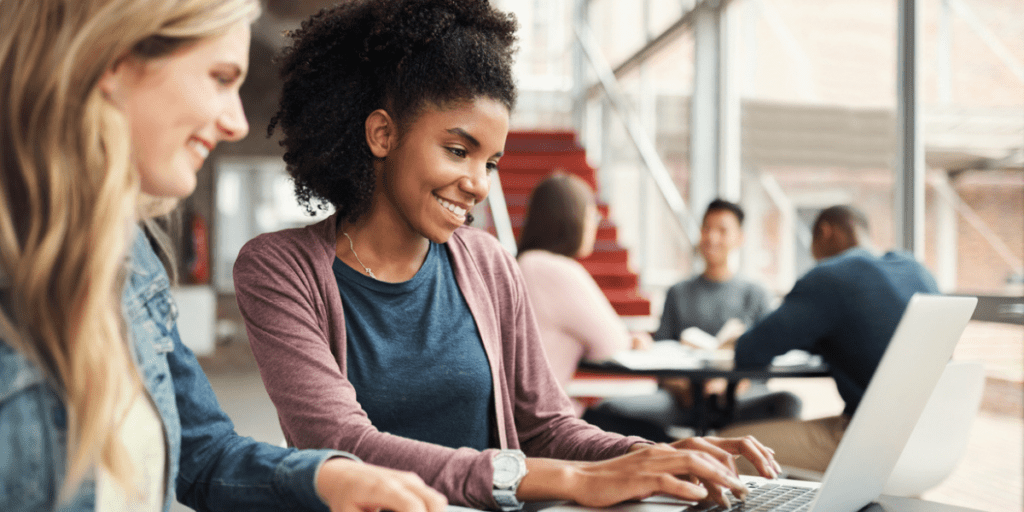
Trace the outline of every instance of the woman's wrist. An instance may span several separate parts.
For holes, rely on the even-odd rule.
[[[571,490],[579,487],[577,482],[581,476],[579,469],[580,465],[586,463],[542,458],[526,458],[527,471],[516,492],[518,501],[538,501],[572,499]]]
[[[323,462],[316,472],[314,478],[314,487],[319,498],[326,504],[330,503],[331,495],[335,490],[333,483],[337,482],[340,475],[344,475],[345,469],[349,464],[361,464],[361,462],[342,456],[335,456],[327,459]]]

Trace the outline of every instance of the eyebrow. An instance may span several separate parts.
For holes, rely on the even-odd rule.
[[[464,139],[471,145],[478,150],[481,146],[481,143],[477,139],[461,128],[451,128],[446,130],[449,133],[460,137]],[[499,151],[493,156],[498,157],[503,156],[503,151]]]

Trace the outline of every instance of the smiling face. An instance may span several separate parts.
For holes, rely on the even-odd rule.
[[[741,245],[743,240],[742,228],[737,217],[733,212],[726,210],[713,210],[705,216],[701,229],[701,235],[699,243],[699,247],[702,258],[710,265],[721,265],[726,264],[730,253]]]
[[[509,111],[501,102],[488,98],[479,98],[445,109],[428,106],[398,134],[392,131],[387,143],[373,150],[376,156],[385,158],[378,165],[379,185],[374,198],[375,206],[395,215],[408,230],[408,234],[423,237],[438,243],[445,243],[455,230],[466,222],[466,213],[486,197],[489,191],[489,173],[496,168],[503,151],[509,124]]]
[[[196,188],[196,174],[217,142],[239,140],[249,132],[238,91],[248,70],[250,31],[247,22],[240,22],[224,35],[201,40],[170,55],[145,62],[129,57],[101,78],[100,86],[107,97],[126,114],[130,126],[134,162],[140,174],[142,192],[156,197],[185,198]]]

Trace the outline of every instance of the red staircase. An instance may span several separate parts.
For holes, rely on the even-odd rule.
[[[530,193],[541,180],[557,170],[579,176],[597,190],[595,170],[587,164],[584,150],[576,142],[574,132],[530,132],[509,132],[500,166],[499,174],[515,236],[519,236]],[[619,315],[626,316],[646,316],[650,314],[650,301],[640,292],[638,275],[629,268],[627,250],[617,243],[617,227],[608,219],[608,208],[606,204],[598,203],[601,218],[593,255],[579,260],[595,279]]]

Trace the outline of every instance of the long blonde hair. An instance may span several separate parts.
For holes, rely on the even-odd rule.
[[[132,468],[118,434],[128,407],[142,386],[132,360],[122,315],[120,296],[132,222],[138,221],[139,179],[132,163],[128,120],[106,99],[96,85],[105,72],[126,56],[145,60],[169,55],[203,38],[222,34],[241,20],[253,21],[260,12],[257,0],[1,0],[0,9],[0,111],[0,285],[7,288],[10,310],[0,312],[0,338],[41,366],[63,395],[69,418],[67,464],[62,497],[75,489],[92,466],[103,465],[127,489],[132,481]]]

